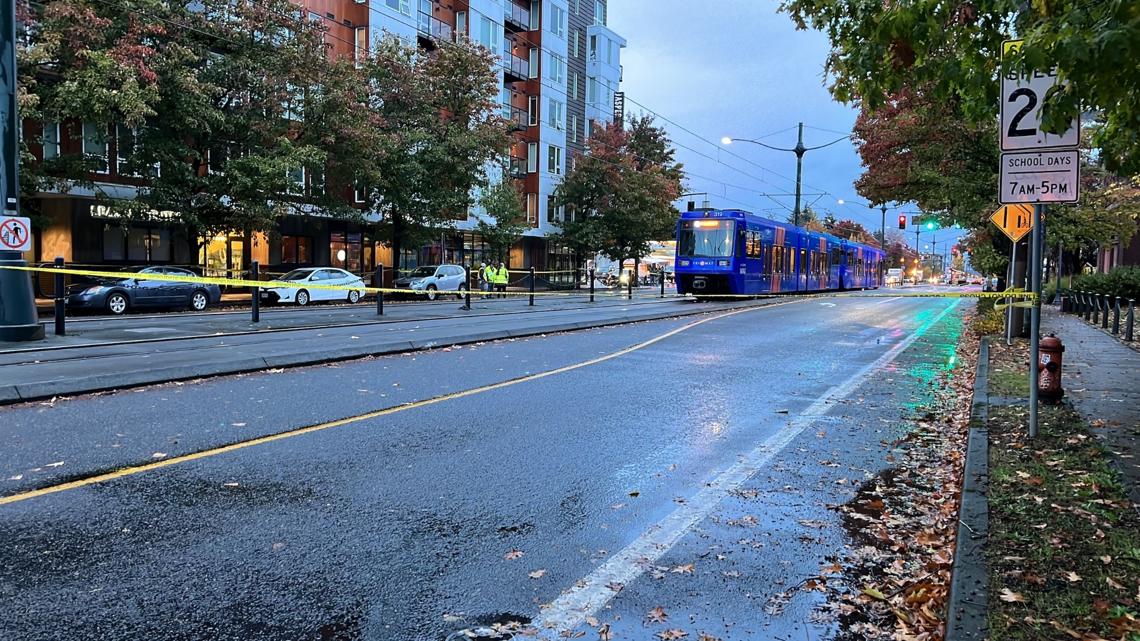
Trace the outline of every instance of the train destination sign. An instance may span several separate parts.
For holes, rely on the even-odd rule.
[[[1006,204],[1070,203],[1078,201],[1079,189],[1079,158],[1077,150],[1065,150],[1002,154],[1000,174],[999,203]]]

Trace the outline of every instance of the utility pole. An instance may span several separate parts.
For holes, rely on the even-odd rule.
[[[19,196],[18,165],[19,161],[18,134],[20,126],[17,103],[16,29],[15,0],[0,0],[0,89],[4,93],[0,98],[0,202],[3,206],[0,223],[8,217],[17,217],[19,213]],[[21,341],[40,340],[44,338],[44,326],[39,324],[30,274],[19,270],[0,269],[0,341]],[[27,265],[19,251],[0,251],[0,266],[23,267]],[[20,224],[17,220],[9,223]]]
[[[796,155],[797,161],[794,215],[794,225],[798,228],[801,208],[802,161],[804,153],[808,150],[803,143],[803,124],[801,121],[798,125],[798,139],[796,147],[793,150]]]

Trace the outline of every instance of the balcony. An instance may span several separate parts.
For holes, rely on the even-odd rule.
[[[427,13],[418,12],[417,28],[419,32],[419,37],[428,48],[434,48],[435,43],[441,41],[454,41],[454,28],[450,25],[434,17]]]
[[[530,31],[530,10],[517,4],[511,0],[507,0],[505,8],[504,25],[506,29],[513,32]]]
[[[502,64],[506,73],[506,82],[519,82],[526,81],[529,77],[529,61],[513,54],[512,43],[510,40],[505,40],[502,55]]]
[[[522,180],[526,178],[527,174],[527,159],[514,156],[511,156],[508,161],[504,164],[504,168],[510,177],[517,180]]]
[[[512,131],[524,131],[528,129],[529,125],[529,115],[526,110],[507,104],[502,104],[502,114],[503,118],[511,121]]]

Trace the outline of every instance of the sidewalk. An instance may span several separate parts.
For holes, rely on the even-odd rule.
[[[1123,344],[1111,335],[1071,314],[1062,314],[1055,306],[1044,306],[1042,313],[1042,334],[1055,333],[1065,344],[1063,381],[1067,399],[1093,427],[1095,432],[1105,445],[1129,487],[1130,499],[1140,509],[1140,353]]]

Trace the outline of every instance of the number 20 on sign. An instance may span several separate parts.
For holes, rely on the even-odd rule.
[[[1001,84],[1001,150],[1006,151],[1020,151],[1055,148],[1075,148],[1079,141],[1079,123],[1074,119],[1062,133],[1058,134],[1041,131],[1041,111],[1048,91],[1059,82],[1055,70],[1033,72],[1028,75],[1015,70],[1009,70],[1003,73]],[[1023,44],[1022,39],[1003,42],[1002,53],[1003,62],[1020,51]]]

